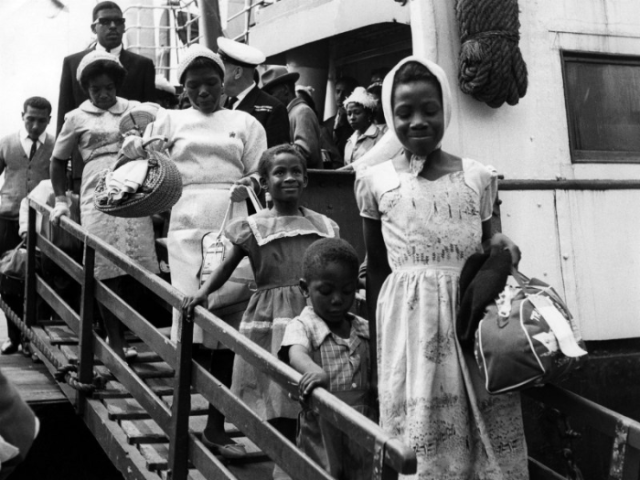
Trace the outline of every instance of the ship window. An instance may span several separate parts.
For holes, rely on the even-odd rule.
[[[640,163],[640,57],[613,55],[592,54],[564,51],[562,55],[564,74],[564,83],[572,161],[577,162],[597,162]]]

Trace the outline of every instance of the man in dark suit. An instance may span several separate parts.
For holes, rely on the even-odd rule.
[[[280,101],[261,90],[254,81],[255,67],[265,61],[265,56],[261,51],[255,48],[220,36],[218,42],[219,53],[225,65],[224,92],[227,96],[224,106],[229,109],[234,109],[244,111],[252,115],[262,124],[266,131],[268,147],[290,142],[290,129],[287,108]]]
[[[104,50],[116,56],[127,72],[124,82],[117,95],[124,98],[143,102],[155,101],[155,68],[153,63],[150,59],[123,49],[122,40],[125,28],[125,20],[119,6],[111,1],[105,1],[97,4],[93,10],[93,22],[91,26],[92,31],[96,34],[97,42],[94,48],[82,51],[66,57],[63,62],[57,118],[57,132],[60,132],[66,113],[78,107],[89,98],[87,93],[83,91],[76,78],[77,68],[82,58],[93,49]],[[77,154],[73,160],[73,170],[74,184],[81,178],[83,163]]]

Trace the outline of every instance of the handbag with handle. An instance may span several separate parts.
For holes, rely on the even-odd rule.
[[[577,365],[580,358],[587,354],[577,326],[564,302],[551,286],[535,278],[530,279],[513,268],[512,275],[518,286],[507,285],[498,298],[488,306],[476,332],[474,354],[487,390],[490,394],[505,393],[558,380]]]
[[[15,248],[7,251],[0,256],[0,292],[4,294],[21,295],[24,293],[24,283],[26,272],[26,263],[27,257],[26,244],[26,240],[23,239]]]
[[[227,282],[217,290],[208,296],[208,309],[238,330],[243,314],[252,295],[256,288],[255,277],[249,258],[245,256],[240,262]],[[216,268],[221,265],[233,245],[223,233],[232,215],[234,202],[230,200],[221,225],[218,231],[210,232],[204,235],[201,242],[203,260],[199,275],[199,281],[201,286]],[[252,188],[247,188],[249,198],[257,212],[261,211],[263,208]],[[208,334],[204,332],[203,344],[208,348],[215,349],[220,347],[218,342],[210,338]]]

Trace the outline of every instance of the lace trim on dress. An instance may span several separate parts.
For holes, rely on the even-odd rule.
[[[336,235],[332,224],[328,217],[303,208],[304,216],[273,217],[269,218],[258,218],[254,215],[247,218],[247,222],[256,239],[258,245],[263,246],[272,241],[283,238],[314,234],[326,238],[334,238]]]
[[[410,165],[409,165],[411,173],[416,178],[422,171],[426,162],[426,157],[419,156],[415,155],[412,155],[410,161]]]

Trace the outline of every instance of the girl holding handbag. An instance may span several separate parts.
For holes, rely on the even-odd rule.
[[[516,245],[501,233],[491,237],[490,223],[493,204],[497,194],[497,175],[478,162],[443,152],[441,142],[450,119],[451,96],[445,73],[438,65],[418,57],[408,57],[400,62],[385,78],[382,90],[382,102],[387,123],[405,149],[403,153],[383,163],[358,171],[356,193],[363,224],[368,257],[367,301],[376,329],[371,337],[377,341],[378,389],[381,427],[388,433],[401,439],[416,451],[418,462],[416,479],[460,479],[527,480],[527,451],[524,438],[519,397],[515,395],[489,396],[483,386],[472,356],[462,351],[456,335],[455,321],[460,273],[466,258],[481,250],[483,241],[511,250],[514,264],[520,259]]]
[[[185,297],[182,306],[184,315],[192,315],[194,306],[205,303],[210,293],[220,289],[231,276],[244,257],[248,255],[254,270],[257,289],[250,300],[240,325],[240,332],[273,354],[277,355],[287,322],[300,314],[307,303],[299,285],[302,274],[302,258],[307,247],[320,238],[338,238],[338,225],[327,217],[300,206],[301,195],[308,182],[305,160],[293,145],[281,145],[267,150],[261,157],[258,168],[262,187],[271,195],[273,206],[248,217],[231,223],[224,232],[232,245],[222,264],[213,271],[195,295]],[[232,391],[254,411],[264,419],[269,421],[293,442],[295,442],[295,427],[299,407],[280,387],[241,358],[236,357],[233,371]],[[214,429],[210,418],[203,435],[204,443],[211,445],[223,454],[232,440]]]

